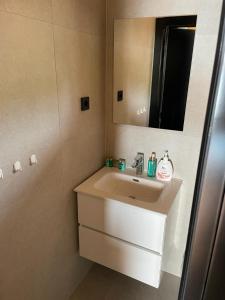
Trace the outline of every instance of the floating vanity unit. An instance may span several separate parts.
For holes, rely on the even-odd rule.
[[[78,204],[79,239],[80,251],[81,256],[103,265],[150,285],[155,287],[159,287],[161,277],[167,227],[171,221],[169,212],[180,188],[182,181],[174,178],[170,183],[165,183],[145,177],[137,177],[132,169],[122,173],[118,169],[112,168],[103,168],[88,179],[76,188]]]

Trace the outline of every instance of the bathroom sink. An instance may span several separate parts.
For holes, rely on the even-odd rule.
[[[115,168],[104,167],[82,183],[75,190],[77,194],[78,217],[79,229],[79,252],[81,256],[145,283],[158,289],[160,283],[163,261],[170,251],[176,219],[177,213],[172,207],[176,209],[178,205],[174,205],[176,197],[182,183],[182,181],[174,178],[169,182],[163,182],[150,178],[145,175],[141,176],[137,176],[134,169],[127,169],[124,173]]]
[[[146,209],[158,212],[163,214],[167,214],[179,190],[183,180],[173,178],[170,182],[162,182],[155,179],[148,178],[147,176],[136,176],[134,169],[128,169],[124,172],[119,171],[117,168],[110,168],[104,167],[82,183],[74,190],[77,192],[104,199],[111,199],[119,201]]]
[[[132,199],[136,199],[140,201],[151,202],[156,202],[159,198],[159,197],[163,190],[164,184],[160,182],[149,180],[143,178],[139,178],[129,175],[121,173],[113,172],[104,175],[99,179],[96,182],[94,186],[97,189],[104,192],[105,191],[109,193],[113,194],[117,196],[127,197]]]

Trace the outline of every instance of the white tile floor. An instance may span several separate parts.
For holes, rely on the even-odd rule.
[[[75,291],[70,300],[178,300],[178,295],[180,280],[178,277],[165,273],[162,279],[159,289],[156,289],[119,273],[112,270],[96,264],[94,264],[92,268],[85,278],[78,287]]]

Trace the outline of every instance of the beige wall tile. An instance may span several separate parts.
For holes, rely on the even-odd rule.
[[[59,208],[62,197],[61,174],[62,164],[59,141],[58,112],[53,51],[52,28],[47,24],[7,13],[0,13],[0,36],[1,43],[0,56],[0,68],[5,71],[0,72],[1,88],[1,121],[0,160],[5,162],[5,178],[0,187],[0,202],[1,212],[0,216],[1,242],[0,256],[1,260],[1,274],[4,274],[4,278],[1,282],[1,298],[6,299],[49,299],[48,295],[54,291],[52,283],[51,259],[47,260],[55,251],[55,245],[60,237],[54,227],[55,221],[59,222],[62,218]],[[12,164],[18,158],[23,164],[23,173],[17,174],[12,174]],[[29,167],[29,157],[32,153],[36,153],[39,161],[38,166]],[[63,269],[62,265],[57,265],[62,274],[68,271]],[[70,238],[65,242],[73,247],[73,242]],[[59,257],[63,261],[63,256]]]
[[[63,26],[80,31],[89,33],[93,34],[97,34],[104,35],[105,33],[105,13],[106,9],[105,4],[105,0],[91,0],[93,1],[87,0],[53,0],[53,20],[54,24]]]
[[[221,0],[208,1],[202,0],[189,0],[188,3],[184,0],[176,1],[178,0],[160,0],[156,1],[138,0],[127,0],[117,1],[107,0],[108,11],[111,11],[117,17],[125,17],[129,18],[138,17],[146,17],[169,16],[183,15],[194,14],[207,14],[209,20],[204,24],[208,24],[206,27],[209,29],[209,23],[211,23],[211,20],[217,21],[214,16],[219,16],[222,2]]]
[[[42,161],[43,156],[39,156],[41,164],[45,162],[45,169],[41,170],[37,166],[35,177],[34,175],[35,171],[30,170],[29,174],[33,179],[26,178],[26,183],[29,188],[29,193],[27,187],[20,196],[18,190],[14,188],[14,197],[7,199],[10,207],[4,211],[4,217],[1,213],[0,224],[0,235],[3,242],[0,252],[2,258],[4,256],[4,263],[1,264],[1,270],[4,274],[4,279],[1,283],[1,295],[2,299],[32,299],[36,300],[41,299],[64,299],[68,298],[69,292],[74,289],[74,282],[78,282],[82,277],[89,267],[88,263],[78,258],[77,246],[75,238],[77,233],[75,217],[75,204],[74,197],[68,199],[62,192],[62,173],[58,171],[62,166],[61,153],[53,157],[51,162]],[[15,185],[18,181],[18,178],[11,183]],[[15,194],[17,191],[17,201],[15,201]]]
[[[103,126],[104,114],[104,81],[105,59],[105,39],[97,36],[77,32],[57,26],[54,27],[55,34],[57,78],[58,78],[58,88],[60,107],[60,121],[62,137],[63,141],[72,137],[77,137],[78,131],[80,136],[85,135],[91,136],[96,133],[96,129],[99,130],[99,135],[104,130]],[[84,96],[90,96],[90,110],[83,112],[80,109],[80,98]]]
[[[5,8],[5,0],[0,0],[0,10],[3,10],[4,12]]]
[[[148,17],[167,16],[179,14],[192,14],[196,13],[196,2],[200,1],[190,0],[187,5],[189,6],[185,5],[185,1],[167,0],[152,1],[150,2],[146,0],[132,0],[132,2],[128,0],[118,1],[112,1],[108,0],[113,7],[113,10],[116,17],[123,17],[125,16],[129,18],[132,17]]]
[[[15,153],[21,148],[26,148],[30,149],[31,145],[33,151],[46,142],[50,142],[54,145],[59,142],[58,135],[58,109],[55,76],[53,44],[51,27],[47,24],[34,21],[18,16],[5,13],[0,13],[0,37],[1,41],[0,58],[0,68],[5,72],[0,72],[1,88],[1,143],[1,156],[8,152],[8,157],[15,158]]]
[[[76,14],[76,4],[75,0],[54,0],[52,1],[53,15],[53,23],[56,24],[73,29],[76,29],[77,25]]]
[[[20,15],[29,17],[48,22],[51,22],[52,15],[51,6],[51,0],[1,0],[0,5],[1,8],[1,3],[3,4],[5,9],[9,12],[15,13]]]
[[[99,131],[94,135],[90,136],[77,133],[77,137],[71,139],[64,142],[63,151],[63,183],[64,191],[72,191],[78,185],[86,178],[95,172],[96,169],[99,169],[103,162],[104,155],[101,149],[103,148],[104,144],[103,136],[101,136]],[[90,146],[92,150],[90,153]],[[74,194],[72,196],[74,199]]]
[[[217,42],[217,35],[197,34],[196,35],[195,45],[192,62],[192,67],[190,77],[189,89],[187,103],[185,120],[184,131],[185,134],[190,134],[190,132],[192,136],[200,137],[203,130],[205,116],[207,105],[207,101],[209,94],[209,89],[211,82],[214,61]],[[211,45],[209,48],[209,40]],[[201,88],[206,87],[208,88]]]

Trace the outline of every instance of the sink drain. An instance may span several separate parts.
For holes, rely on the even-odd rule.
[[[135,182],[141,182],[137,179],[133,178],[132,180]]]
[[[127,196],[132,199],[136,199],[136,197],[132,195]]]

